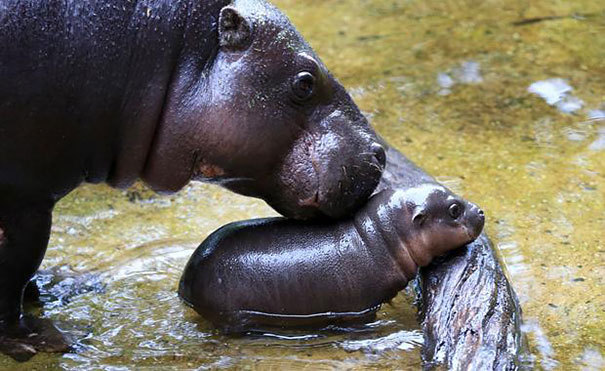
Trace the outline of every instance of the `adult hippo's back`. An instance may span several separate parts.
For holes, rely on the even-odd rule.
[[[39,321],[20,317],[22,290],[41,262],[48,240],[52,209],[56,201],[83,182],[106,182],[117,187],[126,187],[139,177],[160,192],[176,192],[192,179],[215,182],[242,194],[262,198],[277,210],[290,217],[307,218],[325,215],[338,218],[360,207],[376,186],[385,162],[384,151],[359,109],[281,12],[263,1],[184,1],[172,0],[154,1],[0,0],[0,350],[10,353],[21,344],[47,351],[48,343],[31,334],[39,332]]]

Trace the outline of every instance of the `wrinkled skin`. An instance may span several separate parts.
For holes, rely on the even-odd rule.
[[[484,222],[483,212],[474,205],[455,196],[445,188],[437,185],[428,184],[405,190],[386,190],[374,196],[354,217],[333,223],[305,223],[281,218],[261,219],[232,223],[216,231],[200,245],[188,262],[179,285],[179,294],[184,301],[222,330],[229,332],[239,332],[271,326],[319,326],[341,322],[369,320],[382,303],[391,299],[415,276],[419,266],[426,266],[436,257],[472,241],[481,233]]]
[[[347,216],[365,202],[377,184],[385,161],[384,148],[342,86],[335,80],[283,14],[262,0],[212,1],[175,0],[145,1],[109,0],[93,2],[0,0],[0,219],[4,242],[0,249],[0,350],[8,353],[20,343],[32,351],[57,350],[56,344],[32,343],[32,325],[20,322],[23,288],[43,259],[50,231],[52,210],[56,201],[83,182],[106,182],[116,187],[127,187],[140,177],[158,192],[176,192],[192,179],[217,183],[242,194],[263,198],[280,213],[298,219]]]

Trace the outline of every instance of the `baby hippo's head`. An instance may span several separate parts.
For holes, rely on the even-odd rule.
[[[484,224],[484,212],[475,205],[453,194],[446,188],[436,184],[425,184],[409,189],[395,191],[392,195],[393,208],[402,222],[397,223],[397,228],[401,238],[418,266],[428,265],[434,258],[454,249],[474,241],[482,231]]]

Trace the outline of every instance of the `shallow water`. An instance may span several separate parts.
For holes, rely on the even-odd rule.
[[[487,212],[487,231],[495,243],[521,301],[534,364],[541,369],[579,369],[592,370],[605,369],[605,56],[605,5],[598,1],[428,1],[278,0],[277,5],[287,13],[337,77],[344,83],[382,136],[449,187],[482,206]],[[181,270],[192,251],[211,231],[230,221],[275,214],[261,202],[237,196],[213,186],[195,184],[171,197],[159,197],[140,186],[123,193],[101,186],[84,186],[58,204],[52,238],[43,268],[68,266],[78,274],[93,272],[92,283],[84,283],[83,294],[61,300],[49,297],[40,312],[79,337],[79,352],[62,356],[40,355],[24,366],[75,369],[103,368],[107,369],[140,368],[190,369],[219,367],[274,368],[379,368],[419,369],[420,338],[411,295],[402,295],[380,312],[378,322],[350,331],[291,334],[289,339],[269,335],[235,339],[222,336],[178,301],[175,290]],[[514,26],[513,21],[551,16],[569,16]],[[5,358],[0,358],[0,367],[23,367]]]

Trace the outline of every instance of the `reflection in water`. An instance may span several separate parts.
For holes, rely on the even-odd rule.
[[[461,63],[460,67],[453,68],[449,73],[441,72],[437,74],[437,82],[441,89],[438,94],[441,95],[447,95],[451,93],[451,88],[457,84],[477,84],[483,82],[483,79],[480,72],[480,64],[474,61],[467,61]]]
[[[597,138],[590,144],[588,148],[593,151],[601,151],[605,150],[605,126],[601,126],[598,130]],[[605,121],[605,119],[602,120]]]
[[[585,371],[596,371],[605,369],[605,358],[601,352],[597,349],[590,347],[585,349],[580,358],[578,363],[581,367],[580,366],[580,370]]]
[[[552,79],[535,82],[530,85],[528,89],[529,92],[536,94],[543,98],[548,105],[554,105],[561,101],[567,94],[573,90],[564,79],[558,78],[554,78]]]
[[[601,109],[590,110],[587,115],[589,120],[604,121],[605,121],[605,108]]]
[[[528,91],[542,97],[548,104],[557,107],[562,113],[573,113],[581,109],[584,104],[582,100],[569,94],[573,89],[567,82],[566,80],[559,78],[554,78],[545,80],[532,83],[528,88]]]
[[[423,334],[419,331],[407,331],[403,330],[381,337],[375,339],[353,340],[343,341],[340,346],[347,351],[362,351],[370,353],[381,353],[387,351],[403,350],[406,351],[423,344]]]
[[[544,332],[540,326],[536,321],[525,319],[521,329],[532,340],[536,347],[541,367],[545,370],[553,370],[560,364],[555,360],[553,359],[554,351],[552,346]]]

